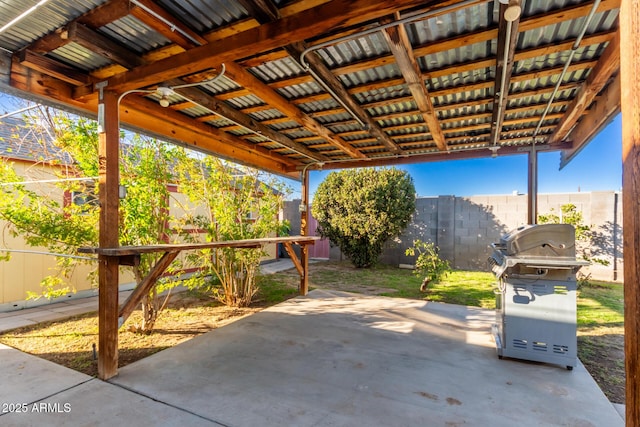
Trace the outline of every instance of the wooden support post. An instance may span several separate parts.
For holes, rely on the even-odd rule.
[[[534,145],[528,155],[528,188],[527,199],[528,203],[527,216],[527,224],[537,224],[537,207],[538,185],[538,168],[537,164],[538,154]]]
[[[301,227],[300,234],[303,236],[309,236],[308,222],[309,206],[309,171],[305,169],[302,174],[302,179],[301,194],[302,200],[301,202],[304,207],[301,211]],[[300,250],[300,262],[302,266],[302,273],[299,291],[301,295],[307,295],[309,286],[308,275],[308,245],[301,245]]]
[[[626,426],[640,426],[640,55],[640,0],[626,0],[621,2],[619,17],[620,49],[620,65],[621,79],[624,88],[621,92],[623,183],[623,219],[624,289],[626,396]]]
[[[118,96],[111,91],[107,91],[100,87],[100,102],[98,119],[99,125],[99,199],[100,203],[99,246],[103,248],[113,248],[119,246],[119,221],[118,217],[119,201],[118,189],[119,185],[119,141]],[[98,375],[100,379],[105,380],[117,375],[118,361],[118,300],[119,266],[118,257],[99,255],[99,317],[98,321],[99,331]]]

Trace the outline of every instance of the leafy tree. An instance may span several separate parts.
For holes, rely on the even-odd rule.
[[[578,211],[574,204],[565,204],[560,207],[560,215],[556,214],[552,208],[549,214],[538,214],[538,224],[570,224],[574,226],[576,239],[576,249],[577,255],[590,262],[594,262],[603,265],[609,265],[609,261],[605,259],[591,256],[591,240],[594,234],[592,227],[584,224],[582,212]],[[588,282],[589,277],[580,273],[581,281]]]
[[[286,233],[287,223],[278,219],[286,189],[282,183],[253,169],[230,165],[213,156],[200,159],[188,156],[184,151],[176,165],[180,192],[186,195],[194,208],[191,213],[181,218],[179,230],[199,229],[205,233],[183,233],[183,238],[188,241],[219,241],[261,238]],[[201,270],[192,277],[188,285],[209,288],[219,300],[229,306],[248,306],[257,290],[256,275],[263,252],[262,248],[248,249],[220,248],[192,253],[187,258]]]
[[[86,119],[72,119],[62,114],[44,116],[50,122],[48,127],[55,137],[54,143],[63,155],[72,161],[70,165],[60,167],[57,173],[59,180],[55,185],[60,193],[84,195],[79,199],[84,203],[60,203],[59,198],[22,184],[3,186],[0,192],[0,217],[8,222],[10,234],[22,236],[29,246],[45,246],[51,253],[74,254],[79,246],[98,246],[99,207],[97,203],[98,191],[94,178],[98,173],[98,142],[97,123]],[[169,192],[167,186],[174,181],[171,172],[176,150],[156,140],[134,136],[122,149],[120,164],[120,181],[128,190],[128,196],[121,201],[120,243],[124,245],[143,245],[166,242],[169,236]],[[44,296],[50,298],[65,294],[71,290],[67,280],[78,264],[87,262],[66,257],[57,257],[58,271],[42,280],[43,295],[32,294],[28,297]],[[165,278],[145,296],[142,303],[143,313],[142,323],[133,329],[147,332],[152,329],[160,311],[168,300],[168,296],[162,304],[156,297],[158,292],[176,285],[176,281]],[[131,267],[138,283],[150,270],[159,255],[155,254],[143,254],[139,265]],[[19,182],[25,180],[16,173],[12,164],[4,162],[0,166],[0,178],[4,182]],[[46,143],[43,138],[39,152],[46,152]],[[95,264],[89,280],[96,282]],[[71,180],[67,178],[88,178],[81,181]]]
[[[286,223],[278,219],[285,188],[278,180],[266,177],[252,169],[232,167],[213,157],[197,158],[185,150],[135,135],[122,145],[120,160],[120,183],[127,188],[127,197],[120,201],[119,243],[123,245],[146,245],[176,241],[196,241],[203,235],[205,241],[215,241],[258,238],[285,232]],[[97,246],[99,217],[97,187],[93,178],[98,175],[98,143],[97,124],[93,121],[57,115],[49,117],[58,150],[72,162],[68,167],[61,166],[57,186],[60,193],[82,194],[81,203],[59,203],[60,198],[18,183],[24,180],[9,163],[0,163],[0,178],[5,182],[16,182],[14,186],[3,186],[0,192],[0,218],[7,220],[11,234],[24,236],[29,245],[47,247],[52,253],[75,254],[79,246]],[[191,287],[206,285],[227,305],[248,306],[256,291],[255,276],[263,251],[259,249],[226,249],[191,254],[185,258],[202,270],[184,283]],[[170,276],[161,279],[142,300],[143,320],[132,329],[147,332],[153,329],[157,317],[168,301],[170,290],[179,282]],[[67,279],[81,260],[59,257],[59,271],[42,280],[43,295],[50,298],[70,292]],[[191,206],[183,206],[185,215],[175,219],[170,214],[170,194],[168,186],[179,182],[181,192],[188,196]],[[137,283],[141,282],[161,255],[152,253],[141,255],[140,263],[132,267]],[[182,268],[181,261],[175,261],[169,271]],[[169,290],[164,299],[158,298],[158,293]],[[90,279],[96,283],[95,267]],[[184,232],[186,226],[197,233]],[[85,176],[87,180],[74,180]]]
[[[376,262],[382,251],[384,243],[400,234],[408,224],[415,209],[415,188],[412,179],[408,173],[394,168],[375,169],[367,168],[332,172],[318,187],[313,202],[312,213],[319,223],[318,230],[321,236],[328,238],[337,245],[356,267],[369,267]]]
[[[77,246],[94,245],[98,238],[97,226],[99,221],[97,215],[92,215],[88,205],[82,206],[74,204],[60,204],[63,191],[78,191],[88,186],[86,181],[61,181],[56,185],[57,189],[45,192],[36,186],[24,184],[25,178],[17,173],[14,163],[3,161],[0,165],[0,179],[4,184],[0,189],[0,218],[8,222],[5,231],[14,237],[21,236],[29,246],[42,247],[53,253],[75,254]],[[72,290],[67,281],[78,265],[87,263],[86,261],[62,257],[57,257],[57,272],[44,278],[41,283],[44,295],[51,298],[63,295]],[[37,163],[61,166],[57,178],[77,178],[85,175],[75,173],[75,168],[65,168],[62,156],[42,156],[52,148],[46,144],[47,135],[39,130],[39,124],[28,123],[30,138],[37,138],[39,143],[38,153],[32,153]],[[37,298],[40,294],[28,293],[27,298]],[[57,190],[59,197],[52,197],[49,193]],[[22,144],[20,140],[16,139],[16,145]],[[16,132],[15,137],[19,136],[21,132]],[[48,179],[57,176],[44,176]],[[9,259],[9,253],[3,259]]]

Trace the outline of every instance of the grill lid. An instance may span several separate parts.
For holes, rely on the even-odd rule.
[[[575,272],[582,266],[588,265],[588,262],[576,259],[575,242],[575,228],[569,224],[541,224],[539,225],[528,225],[522,226],[504,235],[498,243],[491,244],[495,251],[488,260],[491,268],[496,277],[502,276],[507,270],[519,265],[525,265],[533,268],[548,269],[569,269]]]
[[[537,225],[527,225],[519,227],[505,235],[501,238],[499,243],[494,247],[508,256],[531,257],[550,257],[575,258],[575,230],[573,226],[569,224],[541,224]]]

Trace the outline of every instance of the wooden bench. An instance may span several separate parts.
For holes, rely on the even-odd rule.
[[[103,257],[117,258],[119,265],[126,265],[133,266],[138,264],[142,253],[164,253],[155,264],[119,309],[118,318],[118,327],[122,325],[144,297],[156,283],[169,266],[181,251],[208,249],[229,248],[245,249],[250,248],[260,248],[268,244],[283,243],[288,254],[291,258],[301,278],[300,293],[304,295],[308,289],[306,246],[312,244],[321,238],[317,236],[289,236],[279,237],[199,243],[171,244],[161,244],[142,246],[125,246],[109,248],[91,247],[81,247],[78,252],[96,254]],[[293,250],[293,243],[303,248],[302,262]]]

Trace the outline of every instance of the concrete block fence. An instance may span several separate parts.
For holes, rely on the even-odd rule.
[[[443,196],[417,198],[413,220],[402,235],[394,241],[387,243],[380,262],[393,265],[413,264],[414,259],[404,255],[405,249],[411,246],[414,239],[433,242],[439,247],[441,257],[449,261],[454,268],[488,271],[487,259],[491,252],[490,244],[497,241],[503,234],[526,223],[527,211],[527,195],[513,194],[509,195],[488,195],[467,197]],[[541,194],[538,198],[538,213],[545,214],[553,212],[560,215],[560,206],[572,202],[583,215],[584,224],[593,226],[594,237],[587,246],[592,256],[608,260],[609,266],[593,265],[582,271],[590,274],[593,279],[612,281],[621,281],[623,268],[622,251],[622,198],[620,193],[611,191],[557,194]],[[291,223],[291,234],[298,234],[300,230],[299,199],[285,203],[284,215]],[[330,251],[330,259],[343,259],[338,248],[332,247]]]

